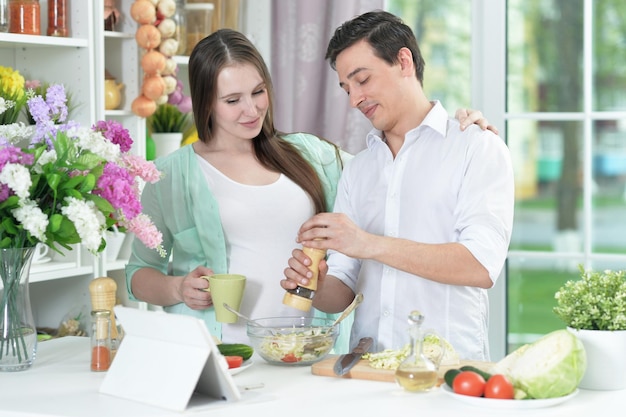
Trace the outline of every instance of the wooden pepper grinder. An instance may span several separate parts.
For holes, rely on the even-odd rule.
[[[89,289],[91,296],[92,310],[110,310],[111,328],[112,354],[117,350],[118,340],[118,335],[117,326],[115,321],[114,308],[116,300],[116,294],[117,286],[115,281],[109,277],[100,277],[92,280],[89,285]]]

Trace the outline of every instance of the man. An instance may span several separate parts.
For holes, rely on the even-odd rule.
[[[399,348],[408,342],[407,317],[412,310],[419,310],[427,317],[423,328],[431,328],[451,342],[462,359],[489,360],[487,289],[493,286],[504,264],[511,235],[514,201],[513,171],[508,149],[501,138],[474,125],[461,132],[457,121],[449,118],[442,104],[428,100],[422,89],[424,63],[412,30],[394,15],[381,11],[367,12],[345,23],[336,30],[328,46],[326,57],[337,72],[340,86],[348,93],[351,105],[359,109],[372,123],[374,129],[367,135],[367,148],[346,165],[340,182],[334,212],[318,214],[302,225],[296,240],[304,246],[330,250],[327,264],[322,260],[318,287],[313,302],[313,307],[329,313],[344,309],[359,291],[364,294],[363,304],[356,311],[351,337],[352,346],[362,336],[373,336],[376,342],[373,351]],[[307,268],[311,261],[301,250],[295,249],[281,285],[286,289],[293,289],[300,283],[306,285],[311,275]]]

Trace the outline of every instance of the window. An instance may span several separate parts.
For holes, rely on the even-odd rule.
[[[416,35],[420,49],[426,64],[424,74],[424,90],[429,99],[441,101],[448,113],[453,114],[457,108],[468,107],[470,103],[471,89],[470,79],[471,69],[471,50],[469,46],[471,42],[471,2],[460,0],[387,0],[387,10],[403,19],[405,23],[411,27]]]
[[[626,60],[626,4],[618,0],[507,0],[507,16],[506,129],[509,146],[515,150],[517,187],[515,227],[509,257],[508,284],[508,341],[511,348],[532,340],[539,335],[564,326],[551,311],[555,305],[554,294],[566,280],[578,278],[578,265],[596,269],[621,269],[626,267],[626,239],[620,239],[620,230],[626,229],[626,205],[626,103],[623,98],[626,91],[626,71],[622,65]]]
[[[565,325],[551,312],[555,305],[554,294],[566,280],[579,278],[578,266],[599,269],[626,269],[626,104],[626,4],[621,0],[471,0],[423,0],[418,2],[389,0],[387,9],[401,16],[408,23],[420,21],[416,32],[423,52],[438,48],[437,54],[424,52],[428,71],[430,62],[446,63],[445,88],[428,84],[438,76],[427,74],[425,89],[430,98],[436,93],[449,110],[471,105],[482,110],[492,123],[498,126],[512,153],[516,178],[516,206],[514,227],[505,276],[489,294],[495,306],[490,313],[492,359],[496,360],[506,352],[492,348],[504,338],[507,351]],[[440,39],[453,39],[457,43],[442,53]],[[455,24],[462,21],[471,26],[469,34]],[[431,19],[445,21],[441,26],[429,23]],[[471,93],[467,95],[467,79],[471,79]],[[437,33],[429,35],[428,28],[437,28]],[[457,91],[447,95],[439,91]]]

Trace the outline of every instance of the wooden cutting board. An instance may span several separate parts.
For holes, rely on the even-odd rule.
[[[322,361],[312,364],[311,369],[313,375],[341,378],[371,380],[389,382],[395,382],[395,370],[376,369],[370,366],[369,361],[361,359],[345,376],[338,376],[334,373],[333,368],[339,355],[330,355]],[[461,366],[470,365],[487,372],[493,364],[490,362],[470,361],[462,360],[458,365],[445,366],[441,366],[439,370],[439,381],[438,385],[443,382],[443,376],[447,370],[455,368],[460,368]]]

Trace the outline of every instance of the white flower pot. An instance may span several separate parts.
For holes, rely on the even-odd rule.
[[[587,366],[586,371],[579,385],[580,388],[594,390],[618,390],[626,388],[626,330],[618,331],[578,330],[568,327],[567,329],[576,335],[583,344],[587,358]]]
[[[173,152],[181,147],[181,143],[183,138],[183,133],[179,132],[172,133],[152,133],[151,136],[155,144],[156,154],[156,158],[162,157],[167,155]]]

